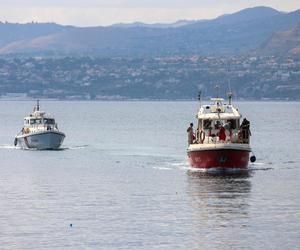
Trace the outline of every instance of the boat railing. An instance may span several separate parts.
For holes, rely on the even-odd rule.
[[[221,140],[219,137],[218,133],[212,133],[207,131],[203,131],[203,132],[205,135],[206,136],[201,135],[201,132],[197,137],[195,143],[206,144],[230,144],[234,143],[245,144],[249,144],[250,142],[250,136],[248,135],[245,137],[243,137],[243,135],[242,130],[235,130],[233,131],[226,131],[226,135],[225,140]]]
[[[51,131],[52,130],[58,131],[57,124],[33,124],[31,125],[23,128],[20,133],[23,134],[27,134],[31,132],[39,131],[43,131],[47,130]]]

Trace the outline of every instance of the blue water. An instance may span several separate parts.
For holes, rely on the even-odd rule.
[[[0,101],[0,130],[0,249],[298,249],[300,242],[300,129],[299,125],[300,103],[270,102],[245,102],[237,103],[241,111],[251,122],[252,146],[258,161],[247,172],[223,174],[213,173],[206,174],[189,168],[186,159],[187,127],[194,119],[197,108],[196,102],[79,102],[41,101],[41,108],[54,114],[61,130],[67,134],[61,151],[38,151],[17,149],[13,147],[14,135],[21,129],[24,116],[31,112],[34,102]]]

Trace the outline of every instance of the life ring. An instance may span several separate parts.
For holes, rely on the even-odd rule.
[[[203,130],[201,130],[200,135],[200,142],[203,143],[205,139],[205,134]]]

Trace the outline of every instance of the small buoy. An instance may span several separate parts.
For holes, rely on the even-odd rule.
[[[71,223],[70,226],[71,227],[74,225]]]
[[[250,160],[252,163],[256,161],[256,156],[254,155],[253,154],[250,158]]]
[[[15,145],[16,147],[18,142],[16,137],[14,140],[14,147]]]

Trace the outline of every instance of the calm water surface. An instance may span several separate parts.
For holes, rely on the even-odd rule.
[[[251,122],[252,146],[258,161],[251,165],[249,172],[226,174],[206,174],[191,170],[186,161],[186,128],[194,119],[198,103],[190,102],[65,102],[47,101],[41,102],[42,109],[54,114],[62,131],[67,135],[61,151],[43,151],[21,150],[13,147],[14,135],[21,129],[23,117],[32,111],[33,102],[0,101],[1,122],[0,127],[0,249],[299,249],[300,239],[300,129],[299,125],[300,103],[244,102],[238,104],[241,111]]]

